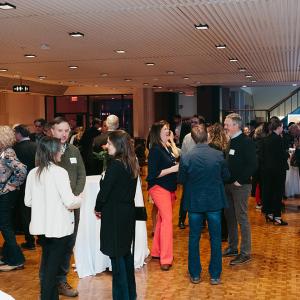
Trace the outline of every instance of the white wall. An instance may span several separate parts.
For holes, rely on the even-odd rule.
[[[184,94],[179,94],[178,104],[179,106],[179,114],[183,117],[190,117],[196,114],[197,114],[197,97],[196,95],[192,96],[187,96]],[[181,107],[182,105],[182,109]]]
[[[279,86],[277,87],[259,87],[251,88],[253,96],[254,104],[255,109],[268,109],[274,105],[278,102],[283,98],[296,89],[298,87],[288,86]]]

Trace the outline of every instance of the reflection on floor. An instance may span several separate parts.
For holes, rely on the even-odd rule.
[[[141,269],[136,271],[138,299],[173,299],[256,299],[300,299],[300,212],[299,208],[300,199],[287,199],[286,204],[287,208],[284,217],[290,224],[285,227],[277,227],[271,224],[266,224],[259,210],[256,210],[254,198],[249,198],[249,208],[252,227],[253,259],[249,264],[237,267],[230,267],[228,258],[223,260],[222,284],[218,286],[209,285],[208,266],[210,249],[209,248],[207,231],[204,232],[201,243],[203,270],[202,283],[195,285],[189,282],[187,270],[187,259],[188,227],[182,231],[177,227],[179,200],[174,207],[174,263],[172,269],[168,272],[161,271],[157,260],[151,260]],[[11,295],[16,299],[28,300],[37,299],[39,291],[38,270],[40,255],[40,248],[34,251],[25,251],[26,265],[24,270],[0,274],[0,289]],[[89,277],[79,280],[75,273],[72,269],[69,277],[71,285],[78,286],[80,294],[78,299],[89,300],[111,299],[111,274],[106,272],[93,277]],[[149,242],[151,248],[151,219],[148,222]],[[149,217],[151,210],[151,204],[147,203],[147,197],[145,192],[145,198]],[[23,238],[19,236],[17,241],[22,242]],[[177,197],[180,199],[180,189]]]

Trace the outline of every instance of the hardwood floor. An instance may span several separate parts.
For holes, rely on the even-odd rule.
[[[212,287],[209,283],[208,267],[210,250],[207,231],[204,232],[201,242],[201,254],[203,270],[201,284],[194,284],[190,283],[187,271],[187,259],[188,227],[182,231],[177,227],[179,200],[174,206],[174,263],[172,269],[168,272],[161,271],[158,260],[151,260],[141,269],[136,271],[136,276],[138,299],[156,300],[161,299],[246,299],[270,299],[274,300],[281,299],[300,299],[300,212],[299,208],[300,199],[287,199],[286,204],[287,208],[284,217],[290,224],[284,227],[277,227],[271,224],[266,224],[263,217],[259,211],[255,209],[255,202],[253,198],[249,198],[249,208],[252,227],[253,259],[250,263],[240,266],[232,267],[228,265],[230,258],[223,259],[222,285]],[[39,291],[38,268],[41,251],[39,247],[34,251],[25,251],[26,263],[24,270],[5,273],[0,273],[0,289],[9,294],[18,300],[30,300],[38,298]],[[80,293],[78,299],[87,300],[111,299],[111,274],[106,272],[93,277],[89,277],[79,280],[75,271],[71,270],[69,280],[72,285],[77,286]],[[147,223],[149,235],[149,249],[151,246],[151,217]],[[149,217],[152,206],[146,202]],[[19,235],[17,240],[21,243],[24,239]],[[227,247],[225,242],[222,247]],[[60,299],[69,299],[64,297]]]

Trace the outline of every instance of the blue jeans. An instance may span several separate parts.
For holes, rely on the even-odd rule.
[[[4,243],[2,252],[3,256],[2,261],[7,264],[12,266],[24,264],[25,260],[24,256],[20,248],[17,243],[13,227],[12,218],[12,212],[15,206],[17,199],[17,191],[12,191],[7,193],[0,196],[0,230],[4,239]]]
[[[204,220],[207,219],[209,233],[210,237],[211,255],[209,267],[209,271],[211,278],[215,279],[219,278],[222,270],[222,259],[221,236],[221,210],[216,211],[197,213],[189,212],[189,224],[190,228],[189,237],[189,244],[188,267],[191,277],[200,277],[202,269],[200,259],[200,253],[199,244]]]
[[[112,281],[112,288],[113,300],[135,300],[137,297],[136,291],[136,287],[134,269],[134,260],[133,255],[130,253],[126,255],[118,258],[114,257],[110,257],[112,266],[112,272],[113,276]]]

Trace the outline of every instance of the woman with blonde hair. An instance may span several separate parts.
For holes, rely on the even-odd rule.
[[[12,220],[12,212],[17,200],[17,188],[24,182],[27,173],[26,166],[19,161],[12,147],[15,142],[15,135],[13,130],[8,126],[0,126],[0,230],[4,239],[4,244],[2,253],[2,257],[0,261],[0,271],[9,271],[21,269],[24,267],[25,258],[21,250],[16,241]]]

